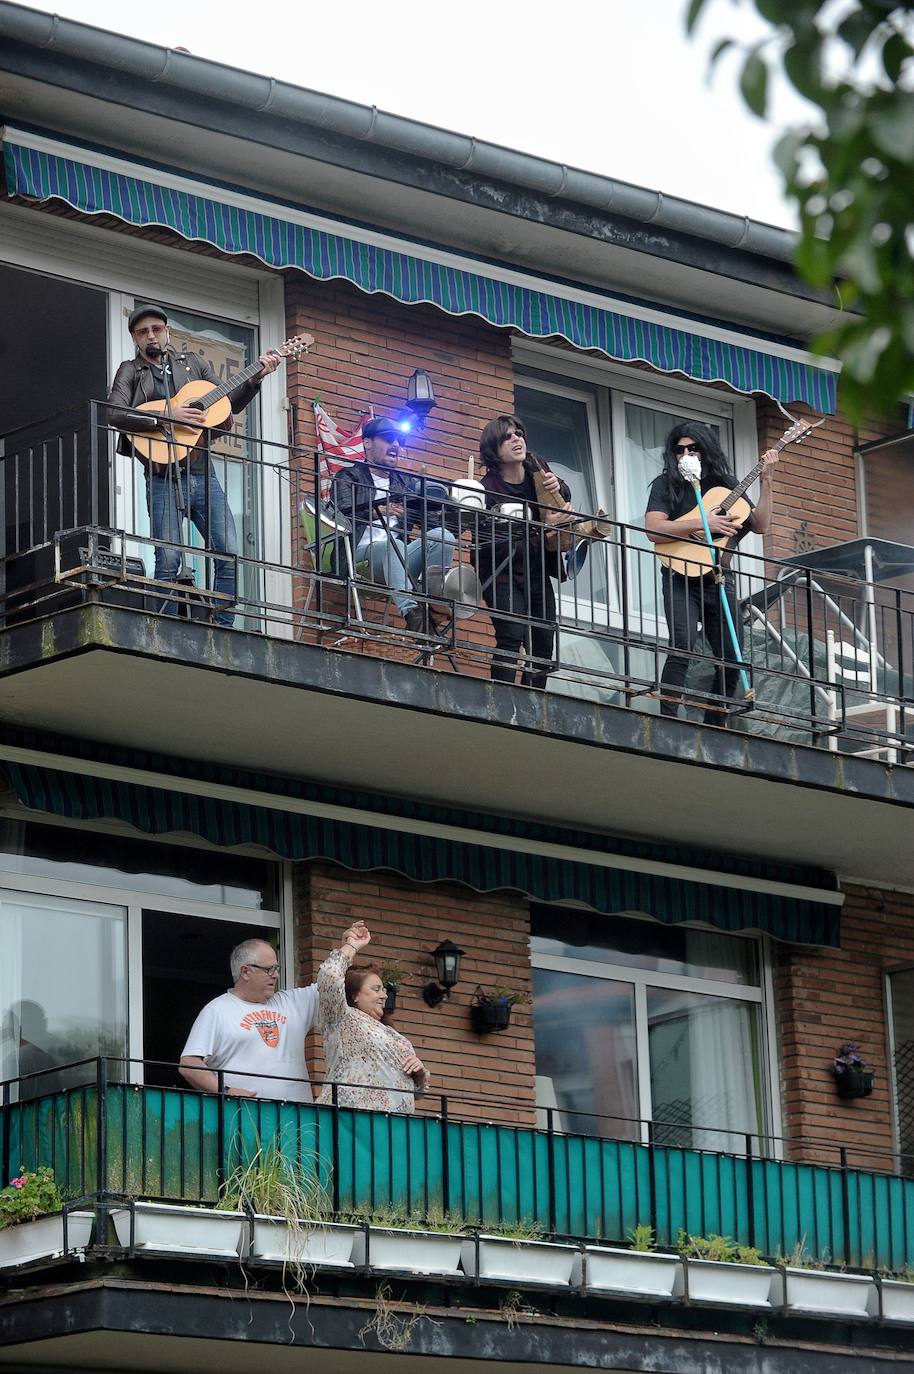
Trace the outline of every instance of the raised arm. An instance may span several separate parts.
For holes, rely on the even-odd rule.
[[[370,942],[370,934],[364,923],[360,921],[354,923],[344,934],[340,947],[332,951],[319,969],[316,981],[319,995],[320,1018],[323,1024],[338,1023],[344,1015],[347,1007],[345,995],[345,973],[356,954]]]

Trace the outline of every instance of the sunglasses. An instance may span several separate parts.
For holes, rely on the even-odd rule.
[[[700,454],[702,451],[699,445],[693,443],[691,444],[676,444],[674,451],[678,454]]]

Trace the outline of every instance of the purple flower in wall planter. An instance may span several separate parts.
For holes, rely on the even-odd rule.
[[[846,1041],[842,1044],[838,1055],[833,1062],[833,1071],[839,1096],[846,1099],[865,1097],[873,1093],[874,1073],[868,1069],[857,1042]]]

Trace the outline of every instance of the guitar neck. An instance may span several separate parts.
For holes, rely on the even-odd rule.
[[[748,489],[761,473],[766,465],[761,459],[756,465],[746,476],[721,504],[720,509],[725,515],[733,505]],[[780,440],[771,447],[779,453],[786,446],[784,440]]]
[[[208,409],[222,398],[230,395],[248,382],[253,380],[261,371],[261,365],[259,361],[251,364],[240,372],[234,375],[230,380],[220,384],[198,399],[197,405],[201,408]]]

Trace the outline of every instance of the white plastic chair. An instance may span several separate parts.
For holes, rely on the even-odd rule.
[[[898,711],[895,703],[879,696],[877,689],[877,657],[873,648],[836,639],[835,632],[829,629],[826,634],[826,676],[833,689],[845,689],[844,709],[841,718],[849,723],[854,719],[873,718],[877,726],[881,723],[887,734],[896,736]],[[898,752],[894,744],[884,743],[855,752],[864,757],[885,757],[885,761],[892,764],[897,762]],[[839,720],[839,690],[830,690],[828,694],[828,720],[835,721]],[[833,752],[838,749],[837,731],[829,735],[828,746]],[[853,699],[851,704],[847,704],[846,691],[849,687]]]

